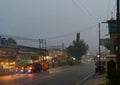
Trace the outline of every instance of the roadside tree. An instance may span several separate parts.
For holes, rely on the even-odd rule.
[[[76,38],[76,40],[73,40],[73,41],[72,45],[68,46],[66,49],[67,53],[71,56],[75,57],[77,60],[81,60],[81,57],[86,54],[89,47],[88,46],[85,42],[84,40],[80,40],[80,33],[77,33]]]

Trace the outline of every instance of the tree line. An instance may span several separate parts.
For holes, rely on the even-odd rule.
[[[76,40],[73,40],[72,44],[68,46],[65,50],[69,56],[75,57],[77,60],[80,60],[82,56],[86,54],[88,50],[89,47],[88,44],[87,45],[85,41],[80,39],[80,33],[77,33],[76,36]],[[11,47],[17,45],[17,42],[12,38],[6,38],[2,37],[4,38],[0,37],[0,45],[4,47]]]
[[[4,47],[14,46],[18,44],[17,43],[13,38],[10,38],[0,37],[0,45]]]

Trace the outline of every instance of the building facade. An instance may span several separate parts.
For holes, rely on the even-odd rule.
[[[7,69],[7,68],[11,68],[16,66],[16,61],[18,53],[18,49],[16,48],[4,47],[0,47],[0,66],[2,66]]]

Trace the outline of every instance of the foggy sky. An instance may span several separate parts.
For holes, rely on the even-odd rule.
[[[98,23],[105,21],[111,18],[112,14],[110,13],[114,12],[116,0],[0,0],[0,34],[1,34],[24,37],[28,38],[37,39],[46,39],[47,41],[47,46],[61,45],[63,42],[67,46],[72,43],[72,42],[75,38],[77,32],[80,32],[80,37],[88,44],[90,48],[89,47],[90,52],[94,52],[94,51],[98,50]],[[102,25],[101,28],[101,34],[102,38],[107,32],[108,34],[107,30],[106,25]],[[20,44],[28,45],[28,43],[32,43],[31,45],[35,46],[39,46],[35,43],[33,44],[32,42],[28,41],[19,41],[19,45]],[[114,15],[114,13],[113,13],[113,17]]]

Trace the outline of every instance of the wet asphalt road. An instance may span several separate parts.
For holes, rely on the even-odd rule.
[[[82,63],[79,65],[69,66],[61,67],[48,70],[50,71],[48,72],[35,73],[31,74],[17,74],[5,76],[1,76],[0,79],[0,85],[80,85],[80,83],[84,81],[89,75],[90,77],[90,75],[95,73],[95,68],[94,63]]]

